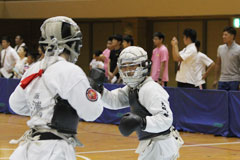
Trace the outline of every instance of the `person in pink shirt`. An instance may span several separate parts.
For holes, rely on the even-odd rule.
[[[107,43],[106,47],[107,45],[107,47],[103,52],[101,56],[101,57],[104,62],[104,65],[105,75],[108,79],[108,68],[109,58],[112,47],[112,39],[114,38],[110,37],[109,36]]]
[[[156,47],[153,51],[151,61],[152,59],[151,76],[154,81],[158,82],[159,84],[163,86],[167,86],[167,83],[169,79],[168,76],[168,67],[169,55],[167,47],[163,44],[165,36],[161,33],[160,32],[156,32],[155,34],[154,32],[153,38],[154,46]]]

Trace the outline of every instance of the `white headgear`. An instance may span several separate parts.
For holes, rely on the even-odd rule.
[[[143,82],[147,75],[148,75],[151,64],[148,60],[148,56],[146,51],[143,48],[134,46],[130,46],[130,47],[125,48],[121,53],[118,59],[118,67],[120,75],[122,79],[125,84],[132,88],[136,88],[141,82]],[[125,71],[121,70],[125,67],[129,67],[130,66],[136,66],[138,67],[134,70],[130,70]],[[133,72],[132,73],[132,74],[129,73]],[[133,76],[128,76],[131,75]]]
[[[39,42],[40,45],[46,46],[45,56],[57,56],[62,53],[64,49],[70,52],[70,57],[69,61],[73,62],[74,63],[76,62],[78,57],[80,54],[80,49],[82,46],[82,34],[78,25],[70,18],[62,16],[56,16],[58,17],[53,17],[46,20],[45,20],[40,29],[41,29],[41,38]]]

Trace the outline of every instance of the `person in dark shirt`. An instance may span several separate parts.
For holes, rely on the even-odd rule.
[[[123,40],[121,35],[117,34],[115,35],[113,35],[112,43],[112,47],[115,49],[111,50],[111,51],[109,59],[109,68],[108,66],[109,70],[108,73],[109,77],[109,81],[110,81],[116,76],[118,79],[119,77],[117,64],[118,58],[122,50],[122,42]]]

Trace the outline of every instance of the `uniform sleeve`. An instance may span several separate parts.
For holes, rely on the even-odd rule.
[[[169,97],[165,90],[159,85],[153,84],[147,86],[146,87],[145,85],[139,93],[139,100],[142,105],[153,115],[151,116],[147,116],[146,119],[146,127],[144,131],[150,132],[151,133],[155,133],[162,132],[167,130],[172,126],[173,118],[172,112],[169,106],[168,97]]]
[[[169,56],[168,49],[166,48],[162,51],[161,58],[161,62],[166,62],[167,61]]]
[[[129,107],[129,102],[128,93],[129,89],[126,85],[125,87],[112,90],[113,91],[110,91],[104,88],[103,94],[102,96],[102,100],[105,108],[117,110],[118,109]]]
[[[209,57],[204,54],[202,54],[201,59],[202,63],[205,64],[208,68],[213,62]]]
[[[100,99],[101,99],[101,95],[91,88],[87,78],[84,78],[74,85],[69,91],[65,92],[62,96],[63,98],[68,100],[68,101],[71,105],[77,112],[79,117],[85,120],[86,121],[93,121],[95,120],[102,114],[103,110],[103,106]]]
[[[194,53],[195,52],[197,51],[192,48],[185,48],[184,50],[180,52],[180,56],[183,60],[184,61],[191,57]]]
[[[29,116],[30,116],[30,110],[26,100],[25,95],[22,88],[18,85],[14,92],[11,95],[9,99],[9,104],[11,109],[16,113],[20,115]]]

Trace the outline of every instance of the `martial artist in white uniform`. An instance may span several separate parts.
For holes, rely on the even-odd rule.
[[[138,138],[140,142],[136,152],[140,154],[138,160],[176,160],[179,156],[179,150],[183,143],[183,141],[177,131],[172,127],[173,117],[172,112],[169,106],[169,95],[158,83],[154,82],[152,78],[147,76],[149,73],[151,63],[148,61],[148,57],[146,51],[139,47],[132,46],[123,50],[120,55],[118,61],[118,66],[121,77],[126,86],[122,88],[109,91],[104,88],[102,92],[102,99],[105,107],[112,109],[119,109],[130,106],[131,112],[124,115],[121,119],[119,127],[121,133],[125,136],[129,136],[133,131],[137,131]]]
[[[65,17],[54,17],[46,20],[41,27],[42,39],[43,40],[38,42],[46,48],[45,58],[32,66],[23,76],[22,80],[15,90],[12,94],[9,101],[11,109],[18,114],[23,115],[30,116],[30,119],[27,123],[30,129],[18,140],[12,140],[11,143],[20,143],[18,147],[13,153],[10,158],[10,160],[72,160],[76,159],[74,147],[81,144],[76,138],[77,127],[79,119],[79,117],[87,121],[93,121],[101,115],[103,108],[100,102],[101,95],[91,88],[88,80],[85,74],[80,67],[74,64],[80,53],[82,35],[79,27],[72,19]]]

